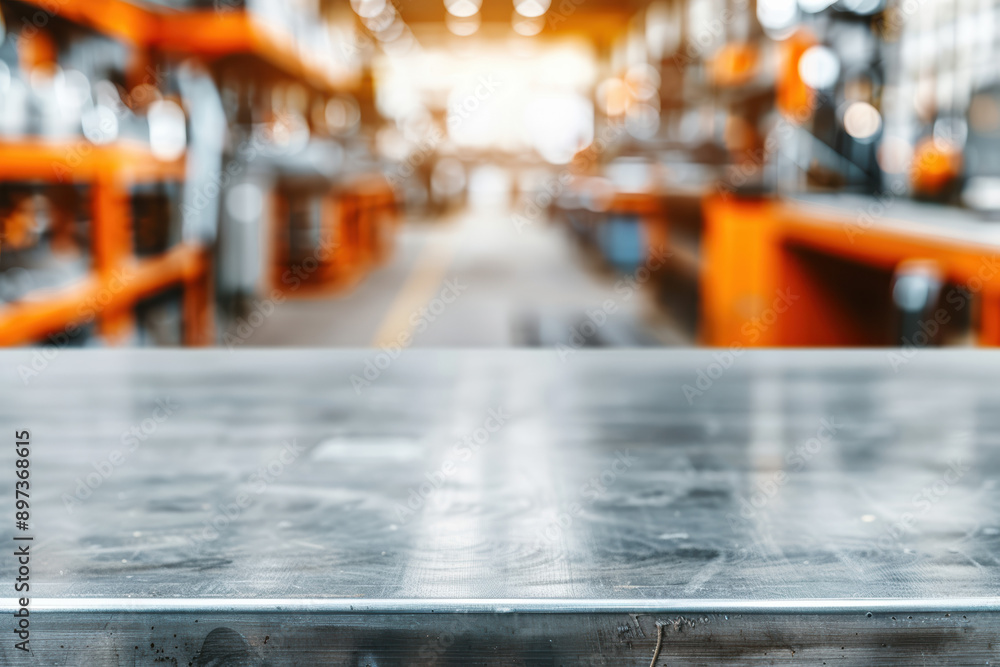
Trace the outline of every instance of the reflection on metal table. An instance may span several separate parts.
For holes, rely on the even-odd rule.
[[[594,352],[564,349],[539,351],[408,351],[392,361],[380,351],[112,352],[3,351],[0,403],[8,439],[3,469],[14,484],[14,431],[31,430],[31,656],[0,642],[2,664],[365,665],[649,665],[659,644],[658,664],[911,664],[936,663],[986,664],[999,658],[1000,578],[1000,354],[920,350],[902,365],[889,363],[890,351]],[[14,557],[0,557],[0,577],[9,584],[17,575]],[[17,533],[11,521],[2,527],[8,544]]]

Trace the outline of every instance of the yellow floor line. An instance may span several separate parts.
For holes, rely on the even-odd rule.
[[[413,314],[432,300],[442,284],[446,273],[451,263],[459,242],[452,233],[444,238],[430,238],[415,262],[411,272],[399,293],[386,313],[378,329],[372,345],[376,347],[400,343],[400,337],[404,334],[412,334],[413,325],[411,319]]]

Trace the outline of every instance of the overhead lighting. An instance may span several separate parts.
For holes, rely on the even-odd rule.
[[[870,143],[881,128],[882,124],[881,115],[875,107],[865,102],[858,101],[850,104],[844,113],[843,122],[846,133],[861,143]]]
[[[799,74],[803,82],[815,90],[830,89],[837,81],[840,71],[840,65],[838,57],[832,50],[824,46],[816,45],[807,49],[800,58],[798,65]]]
[[[351,6],[360,18],[373,18],[381,14],[385,9],[387,4],[386,0],[351,0]]]
[[[374,16],[361,19],[365,26],[373,33],[378,33],[386,30],[391,27],[393,23],[402,23],[402,21],[397,21],[397,16],[393,6],[387,4],[382,12]]]
[[[534,98],[525,109],[524,125],[533,146],[540,156],[551,164],[568,164],[576,153],[593,142],[594,107],[590,100],[574,93],[548,93]]]
[[[527,18],[534,18],[541,17],[549,8],[551,4],[551,0],[514,0],[515,11],[519,14]]]
[[[477,13],[466,17],[446,16],[446,25],[450,32],[458,36],[469,36],[477,32],[480,26],[480,17]]]
[[[540,17],[531,18],[525,17],[515,11],[512,20],[513,31],[523,36],[533,36],[539,34],[542,30],[544,26],[544,19]]]
[[[451,16],[459,18],[466,18],[471,17],[478,13],[483,0],[445,0],[445,7],[447,11]]]
[[[796,0],[758,0],[756,13],[759,23],[769,36],[776,39],[783,39],[790,35],[798,20],[798,9]]]
[[[384,43],[387,42],[391,42],[401,37],[406,29],[406,25],[400,20],[395,20],[379,30],[373,33],[377,40]]]
[[[798,4],[802,11],[809,13],[818,13],[823,11],[834,4],[836,0],[798,0]]]

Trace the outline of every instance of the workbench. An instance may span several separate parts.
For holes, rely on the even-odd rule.
[[[921,351],[895,370],[884,351],[709,351],[612,352],[504,351],[409,351],[385,365],[378,351],[60,351],[30,383],[20,381],[18,367],[32,364],[38,349],[0,353],[0,409],[7,430],[0,475],[13,490],[15,431],[31,430],[31,530],[15,531],[12,492],[1,539],[31,535],[31,656],[15,650],[11,631],[0,645],[3,665],[420,665],[650,665],[659,642],[658,664],[845,664],[852,665],[987,664],[1000,658],[1000,392],[1000,355],[985,351]],[[17,568],[12,547],[0,559],[0,582],[11,587]],[[11,627],[16,602],[9,587],[1,610]]]
[[[742,196],[705,185],[614,193],[604,214],[591,214],[593,228],[606,223],[609,215],[632,216],[642,221],[648,250],[646,266],[656,265],[658,299],[680,330],[703,345],[722,347],[833,346],[874,346],[899,344],[891,297],[894,273],[909,262],[933,267],[944,284],[941,315],[951,320],[968,319],[972,342],[986,347],[1000,344],[1000,224],[972,211],[914,201],[890,190],[878,196],[842,194],[804,194],[793,197]]]
[[[961,295],[955,298],[972,317],[972,331],[978,345],[1000,346],[1000,230],[995,223],[958,208],[916,203],[889,192],[881,196],[815,195],[792,198],[747,198],[713,195],[704,202],[702,343],[715,346],[878,345],[899,342],[892,335],[890,296],[894,271],[907,261],[933,264],[950,290],[962,289]],[[773,306],[780,293],[790,291],[796,296],[795,306],[776,314]],[[956,316],[955,308],[948,306],[949,316]]]

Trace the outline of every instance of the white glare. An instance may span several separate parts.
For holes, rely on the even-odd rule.
[[[829,48],[817,45],[811,47],[801,56],[798,67],[799,74],[803,81],[812,88],[818,90],[830,88],[836,83],[840,72],[840,64],[837,55]]]
[[[184,152],[186,145],[186,122],[185,115],[180,106],[170,100],[161,100],[151,104],[147,114],[149,126],[150,146],[152,153],[161,160],[173,160],[179,158]]]
[[[534,18],[539,17],[545,14],[551,4],[551,0],[515,0],[515,11],[519,14],[528,18]]]
[[[852,137],[861,142],[868,143],[881,128],[881,116],[876,108],[867,103],[858,101],[851,104],[845,112],[843,121],[845,130]]]

